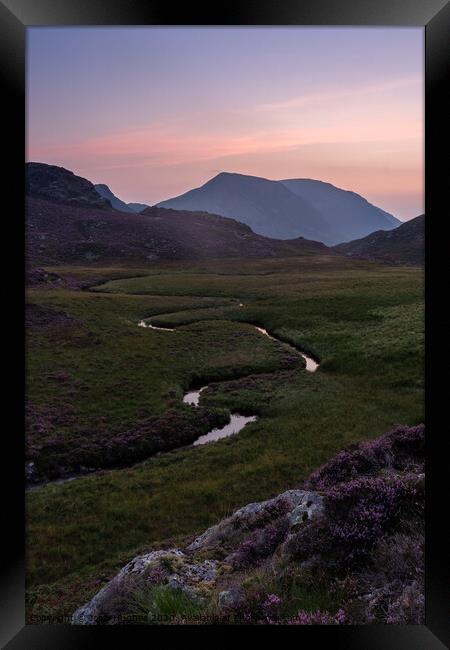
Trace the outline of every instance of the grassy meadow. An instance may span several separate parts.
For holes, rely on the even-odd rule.
[[[237,435],[211,444],[159,454],[131,467],[106,471],[27,493],[27,581],[29,622],[36,622],[50,616],[66,616],[93,595],[125,562],[146,549],[176,544],[195,535],[240,506],[297,486],[315,469],[348,444],[380,435],[398,423],[412,425],[423,421],[423,270],[410,267],[388,267],[333,256],[318,258],[207,261],[199,263],[166,263],[143,269],[57,267],[51,270],[66,278],[94,285],[88,290],[49,287],[29,288],[28,303],[63,312],[72,320],[67,324],[35,325],[27,330],[27,400],[52,423],[54,433],[75,446],[88,437],[115,435],[149,417],[162,416],[171,408],[188,415],[190,407],[181,404],[182,393],[191,385],[212,384],[202,395],[201,406],[258,414],[259,418]],[[320,368],[312,374],[293,361],[290,349],[259,334],[251,324],[266,328],[281,340],[299,347],[320,360]],[[150,319],[152,324],[178,328],[172,333],[136,327],[140,319]]]

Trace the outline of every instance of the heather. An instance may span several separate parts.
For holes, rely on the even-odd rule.
[[[73,624],[121,624],[125,623],[287,625],[424,624],[424,427],[398,427],[367,445],[357,446],[363,457],[372,458],[373,448],[390,450],[390,468],[380,467],[376,473],[366,468],[355,474],[350,452],[346,464],[353,469],[353,476],[317,493],[298,489],[287,491],[268,501],[248,504],[207,530],[183,548],[160,549],[134,558],[97,595],[74,614]],[[333,460],[318,470],[323,473]],[[398,469],[399,464],[416,470]]]
[[[114,461],[102,471],[61,485],[52,485],[27,494],[27,566],[29,614],[67,615],[99,589],[126,562],[144,549],[182,543],[246,503],[266,499],[305,481],[313,472],[353,444],[372,440],[401,422],[412,427],[423,421],[423,279],[419,269],[383,267],[341,258],[294,258],[199,260],[195,262],[153,262],[144,267],[55,267],[42,269],[53,281],[42,281],[27,290],[27,301],[45,312],[27,332],[27,397],[29,402],[28,441],[43,469],[58,454],[44,450],[47,442],[63,447],[56,469],[64,468],[73,453],[73,467],[101,468],[104,456]],[[201,409],[258,414],[258,419],[235,436],[201,447],[185,447],[166,453],[153,453],[153,423],[173,419],[170,435],[195,427],[199,416],[181,405],[182,393],[194,385],[210,385],[201,395]],[[321,362],[318,372],[310,374],[292,356],[291,350],[261,335],[249,323],[259,324],[282,340],[314,353]],[[136,327],[142,317],[163,325],[173,321],[177,332],[169,333]],[[315,609],[337,613],[321,593],[308,597]],[[244,562],[254,571],[262,571],[265,560],[248,556]],[[362,462],[372,468],[367,476],[377,476],[381,455]],[[417,461],[404,456],[410,473],[414,473]],[[324,488],[334,484],[324,476]],[[344,468],[345,480],[354,470]],[[360,460],[353,458],[357,473]],[[292,594],[298,579],[292,579]]]
[[[373,232],[365,237],[337,245],[333,249],[352,257],[370,259],[392,264],[424,265],[425,214],[409,220],[390,232],[380,230]]]
[[[30,407],[28,411],[28,420],[33,420],[28,429],[26,456],[28,468],[32,467],[33,482],[55,479],[69,475],[115,467],[128,466],[148,458],[158,453],[165,452],[191,444],[200,436],[214,428],[224,426],[229,420],[229,412],[223,409],[201,409],[195,410],[188,407],[170,410],[160,417],[143,419],[134,428],[112,435],[101,422],[95,431],[84,430],[76,446],[70,438],[63,439],[57,432],[58,423],[62,421],[60,411],[56,415],[44,410]]]
[[[143,213],[124,213],[108,208],[109,201],[100,197],[91,184],[83,179],[78,179],[91,186],[91,193],[85,194],[79,190],[71,197],[72,191],[60,193],[53,183],[41,188],[38,179],[27,185],[27,257],[30,263],[38,267],[50,264],[129,264],[153,265],[157,260],[177,260],[232,257],[275,257],[327,255],[331,258],[339,256],[320,242],[299,238],[288,241],[268,238],[255,233],[247,226],[233,219],[203,212],[180,211],[149,206]]]
[[[369,462],[359,473],[355,471],[351,452],[347,449],[346,462],[342,453],[338,455],[342,469],[351,470],[352,478],[344,479],[323,491],[324,509],[318,516],[304,521],[298,531],[285,536],[285,541],[279,545],[268,561],[265,551],[259,553],[259,574],[248,573],[240,583],[240,592],[226,614],[236,618],[242,615],[247,622],[298,625],[371,624],[424,624],[424,449],[425,436],[424,427],[399,427],[367,444],[357,445],[362,459],[373,460],[373,449],[390,449],[389,468],[379,466],[376,475]],[[314,473],[315,478],[335,466],[335,458]],[[264,605],[271,601],[275,611],[272,617],[264,615]],[[404,469],[414,465],[415,471]],[[296,612],[296,603],[303,604]],[[312,477],[306,483],[311,486]]]
[[[404,470],[424,463],[425,455],[424,425],[407,428],[400,426],[395,427],[390,433],[374,440],[361,442],[341,452],[319,469],[312,473],[308,481],[308,486],[315,489],[327,489],[361,474],[373,474],[382,469],[395,469]]]
[[[262,529],[255,532],[241,543],[236,552],[227,559],[233,565],[244,568],[260,563],[265,558],[272,554],[279,545],[285,539],[288,529],[287,521],[283,518],[279,520],[269,524]]]

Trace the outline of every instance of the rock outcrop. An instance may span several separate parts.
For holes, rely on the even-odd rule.
[[[219,606],[227,607],[238,596],[239,590],[228,589],[220,590],[221,577],[233,569],[240,549],[253,543],[255,531],[271,531],[274,525],[283,531],[277,541],[284,541],[307,520],[322,512],[322,497],[315,492],[300,490],[289,490],[269,500],[249,504],[237,510],[229,517],[208,529],[185,548],[160,549],[137,557],[130,562],[87,603],[74,613],[72,623],[76,625],[122,623],[134,615],[122,604],[127,600],[129,605],[129,595],[156,585],[166,585],[172,589],[181,591],[195,602],[202,602],[215,590],[219,589]],[[269,542],[267,548],[274,552]],[[206,559],[206,555],[215,556]]]
[[[260,502],[251,503],[237,510],[229,517],[208,529],[187,547],[187,551],[194,552],[202,550],[217,550],[229,546],[232,550],[245,539],[247,533],[266,524],[280,516],[285,515],[289,523],[289,527],[293,528],[322,511],[322,497],[315,492],[300,490],[289,490],[271,499]]]
[[[81,625],[146,623],[193,624],[280,624],[299,625],[322,624],[424,624],[424,464],[425,428],[420,425],[413,427],[399,426],[377,439],[361,442],[342,451],[311,475],[304,489],[288,490],[271,499],[246,505],[201,534],[183,548],[158,549],[134,558],[86,604],[74,613],[71,623]]]

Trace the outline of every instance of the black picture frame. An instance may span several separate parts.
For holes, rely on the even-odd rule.
[[[446,457],[442,450],[445,443],[445,382],[437,381],[431,370],[432,351],[439,350],[440,362],[445,362],[445,339],[447,320],[433,312],[431,303],[439,302],[442,294],[430,283],[445,276],[447,258],[444,238],[441,233],[446,215],[439,210],[448,182],[447,161],[448,150],[445,134],[448,103],[445,82],[449,68],[450,4],[444,0],[271,0],[248,1],[246,5],[230,2],[212,6],[187,4],[177,7],[154,0],[0,0],[0,67],[3,91],[4,125],[9,141],[4,157],[4,193],[10,200],[10,209],[4,211],[3,223],[9,248],[16,251],[13,275],[17,289],[8,301],[8,330],[4,342],[16,340],[16,346],[5,345],[13,351],[12,364],[5,374],[10,392],[8,409],[16,425],[5,427],[4,434],[8,444],[4,472],[7,482],[4,492],[2,569],[0,587],[1,617],[0,630],[2,646],[12,650],[93,647],[109,641],[134,647],[137,635],[147,635],[147,642],[154,640],[155,627],[105,627],[54,625],[25,625],[24,488],[23,465],[24,325],[23,316],[24,256],[24,222],[20,215],[24,209],[25,39],[27,27],[41,25],[275,25],[425,26],[425,77],[426,243],[426,346],[426,421],[428,433],[427,454],[426,626],[305,626],[282,630],[306,648],[320,641],[327,647],[368,650],[385,649],[433,650],[448,647],[449,629],[447,577],[448,554],[445,531]],[[277,634],[281,628],[264,626],[264,636]],[[234,633],[232,626],[219,629],[222,639]],[[159,630],[171,637],[181,628],[165,627]],[[218,631],[212,627],[196,627],[201,633]],[[252,634],[258,634],[260,628],[252,628]],[[11,266],[3,271],[10,274]]]

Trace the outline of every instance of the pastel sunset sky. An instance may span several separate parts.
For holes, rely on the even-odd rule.
[[[223,170],[272,178],[316,178],[356,192],[405,221],[423,212],[424,86],[424,36],[422,28],[142,28],[46,28],[28,28],[27,105],[27,160],[61,165],[96,183],[105,183],[123,200],[153,204],[199,186]]]

